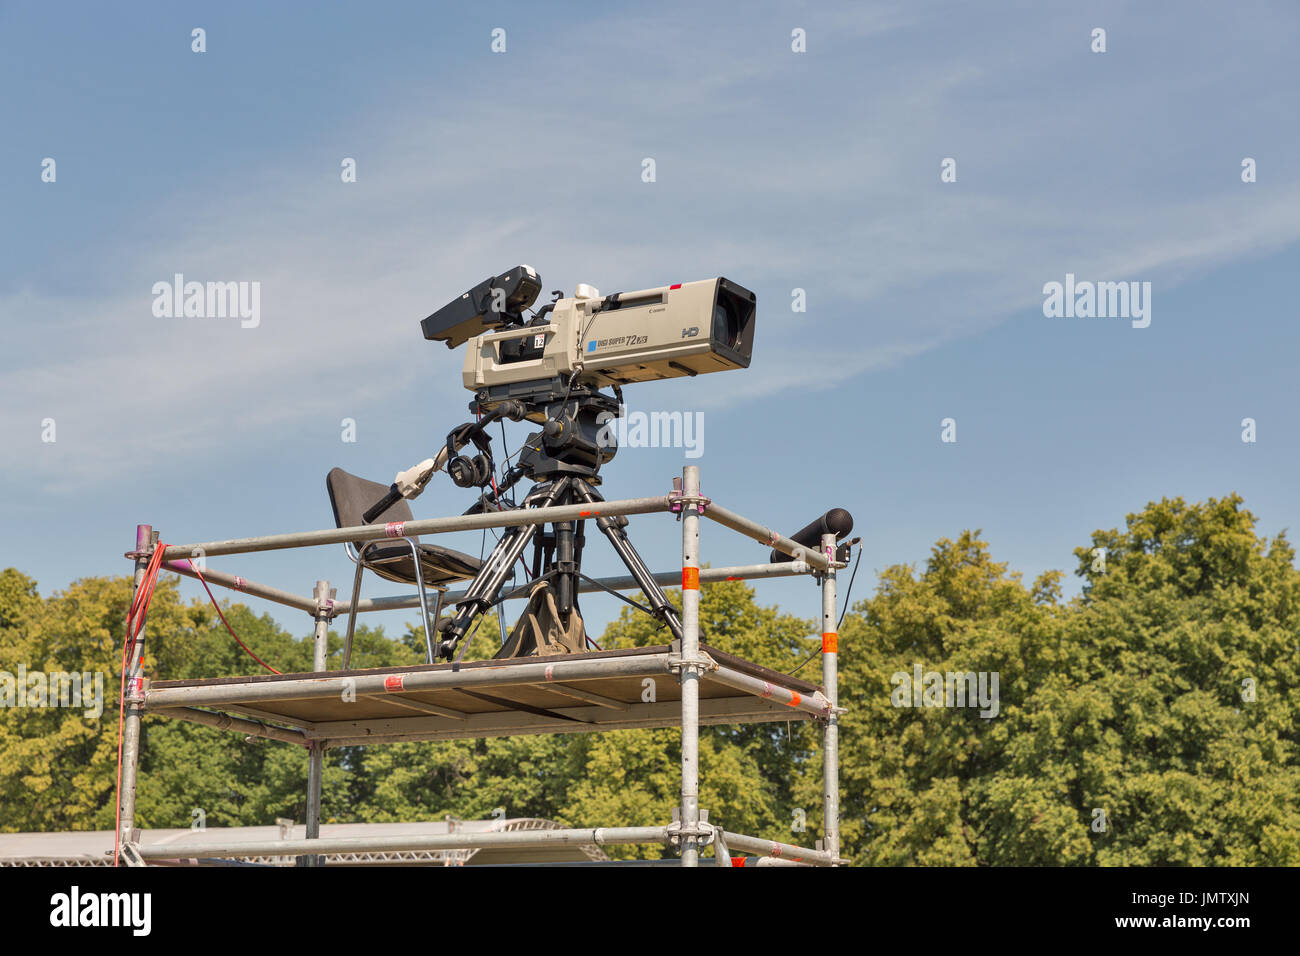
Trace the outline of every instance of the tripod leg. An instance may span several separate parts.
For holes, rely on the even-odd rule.
[[[450,660],[460,642],[468,632],[475,618],[494,603],[513,566],[538,529],[536,524],[511,526],[502,536],[468,588],[454,616],[448,620],[444,638],[439,645],[439,653],[442,658]],[[539,486],[531,491],[523,503],[524,508],[550,506],[568,489],[569,479],[561,479],[548,486]]]
[[[645,594],[656,617],[668,626],[675,639],[680,641],[682,637],[682,627],[679,614],[668,598],[666,594],[631,543],[623,526],[617,517],[604,516],[596,518],[598,528],[606,536]],[[574,479],[574,490],[577,497],[590,505],[604,501],[591,485],[580,479]]]

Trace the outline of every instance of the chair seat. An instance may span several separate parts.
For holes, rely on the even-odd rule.
[[[389,486],[353,475],[340,468],[334,468],[327,476],[326,482],[337,527],[352,527],[367,524],[405,523],[413,520],[409,503],[403,499],[398,500],[370,522],[365,521],[364,513],[389,492]],[[413,537],[421,555],[421,567],[424,583],[430,587],[473,578],[481,567],[481,560],[453,549],[421,542],[418,537]],[[410,549],[404,540],[389,544],[376,544],[365,552],[365,565],[387,580],[403,584],[416,585],[416,575]],[[353,546],[359,554],[366,542],[353,542]]]
[[[446,584],[474,578],[483,563],[477,558],[452,549],[423,543],[418,543],[421,562],[421,569],[426,586]],[[405,542],[392,545],[376,545],[365,552],[365,566],[378,575],[390,581],[403,584],[413,584],[416,579],[410,549]]]
[[[452,549],[421,542],[417,536],[403,534],[399,527],[413,520],[409,502],[400,498],[368,521],[365,514],[389,494],[389,486],[353,475],[340,468],[333,468],[325,478],[337,528],[352,528],[372,524],[400,526],[385,530],[390,534],[395,534],[399,540],[354,541],[349,543],[349,554],[357,563],[353,585],[352,601],[354,608],[360,597],[363,572],[367,569],[389,581],[417,587],[426,644],[426,661],[433,664],[436,644],[435,626],[443,603],[441,592],[432,611],[428,607],[427,588],[441,588],[450,583],[472,579],[482,567],[482,560]],[[343,669],[349,666],[357,614],[354,609],[349,615],[343,655]],[[412,548],[420,558],[418,566],[413,558]]]

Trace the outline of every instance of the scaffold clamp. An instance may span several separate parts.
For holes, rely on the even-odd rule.
[[[337,588],[330,588],[327,595],[323,595],[318,592],[313,595],[316,599],[316,606],[315,615],[318,616],[324,614],[327,620],[332,621],[340,612],[335,609],[337,594]]]
[[[133,560],[141,558],[147,558],[152,555],[160,539],[160,532],[155,530],[150,530],[149,539],[145,547],[123,553],[125,557]]]
[[[665,828],[670,843],[674,846],[680,846],[684,838],[695,837],[698,846],[706,846],[712,843],[715,837],[716,829],[708,823],[709,811],[703,808],[699,809],[699,820],[695,825],[690,827],[683,825],[680,816],[680,807],[672,807],[672,822]]]
[[[669,671],[679,676],[683,673],[689,671],[704,673],[714,670],[719,666],[715,660],[707,654],[701,653],[693,658],[682,657],[680,653],[670,656],[666,664]]]
[[[701,494],[688,495],[682,491],[680,478],[673,478],[673,490],[668,494],[669,506],[669,511],[680,518],[684,506],[688,507],[694,504],[697,515],[704,515],[707,506],[711,503],[711,499]]]
[[[124,699],[126,703],[133,704],[143,704],[145,701],[145,685],[146,679],[143,677],[128,677],[125,683],[125,692]]]

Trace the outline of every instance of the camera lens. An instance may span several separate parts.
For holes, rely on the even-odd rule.
[[[740,334],[740,321],[733,308],[720,298],[714,305],[712,336],[714,340],[730,348],[735,348],[739,342]]]

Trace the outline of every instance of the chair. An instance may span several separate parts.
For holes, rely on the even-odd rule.
[[[435,643],[429,622],[439,617],[448,584],[474,578],[481,566],[481,560],[453,549],[419,542],[418,536],[402,534],[399,526],[390,537],[363,542],[345,542],[345,549],[356,567],[342,668],[349,667],[363,571],[368,568],[381,577],[397,583],[416,585],[419,596],[426,638],[426,660],[433,664]],[[389,492],[389,486],[355,476],[338,467],[327,474],[326,482],[337,528],[367,524],[362,515]],[[375,519],[374,524],[404,523],[414,519],[407,499],[400,499]],[[437,589],[437,598],[431,619],[425,589],[430,587]]]

